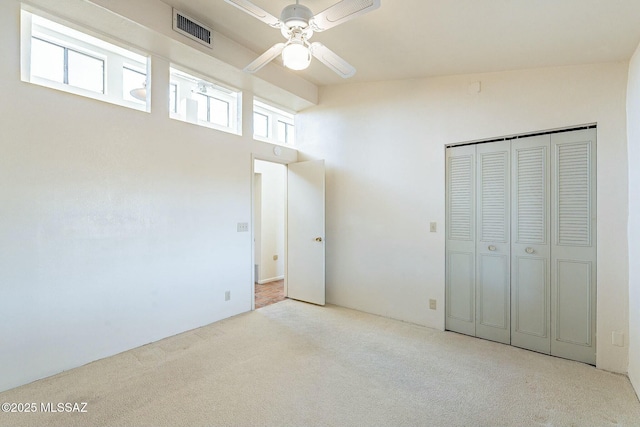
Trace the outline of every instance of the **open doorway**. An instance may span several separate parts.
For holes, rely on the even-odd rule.
[[[255,310],[285,299],[284,281],[285,277],[285,248],[286,166],[278,163],[269,162],[255,159],[254,164],[254,235],[255,243],[254,248],[255,270],[254,274],[255,280]]]

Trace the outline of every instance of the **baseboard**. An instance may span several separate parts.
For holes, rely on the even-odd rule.
[[[633,387],[639,400],[640,400],[640,376],[635,374],[637,373],[634,371],[633,367],[630,366],[631,369],[629,369],[628,376]]]
[[[264,284],[276,281],[282,280],[286,277],[283,275],[280,276],[261,280],[260,280],[256,283],[260,284]]]

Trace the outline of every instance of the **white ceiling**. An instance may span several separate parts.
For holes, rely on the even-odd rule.
[[[310,68],[300,73],[306,79],[318,85],[328,85],[352,82],[389,80],[555,66],[628,60],[640,41],[640,0],[382,0],[381,8],[337,27],[314,35],[312,40],[321,42],[352,64],[357,70],[356,75],[346,81],[314,60]],[[162,0],[168,4],[211,26],[218,32],[260,54],[283,39],[279,32],[222,0]],[[278,17],[282,9],[294,0],[251,0],[257,5]],[[316,14],[338,0],[300,0]]]

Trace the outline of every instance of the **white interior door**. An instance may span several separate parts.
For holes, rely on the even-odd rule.
[[[286,277],[288,297],[294,299],[320,305],[325,305],[325,173],[324,160],[302,162],[288,164],[287,195],[287,270]]]
[[[510,198],[510,140],[476,145],[477,167],[477,199],[476,274],[476,336],[508,344],[510,343]]]
[[[596,129],[587,129],[578,131],[554,134],[551,138],[552,201],[551,278],[551,306],[552,310],[551,323],[551,354],[557,356],[592,364],[596,363],[595,342],[596,320],[596,206],[595,176]]]
[[[595,364],[596,310],[596,129],[582,130],[515,138],[510,140],[448,148],[446,152],[446,329],[578,361]]]
[[[512,140],[512,219],[511,272],[511,310],[512,318],[511,345],[550,354],[550,232],[549,219],[550,207],[549,160],[550,138],[549,134]]]
[[[446,314],[445,327],[449,330],[474,336],[476,335],[475,322],[475,255],[475,160],[475,146],[450,147],[446,151],[446,196],[447,216],[446,239]]]

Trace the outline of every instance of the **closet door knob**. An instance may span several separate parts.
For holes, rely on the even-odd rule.
[[[494,251],[496,250],[496,246],[492,245],[489,245],[488,247],[489,251]]]
[[[525,250],[526,253],[528,254],[532,254],[536,251],[533,248],[529,247],[528,246]]]
[[[318,242],[322,242],[322,238],[320,237],[318,237],[314,239],[316,240],[314,241]]]

